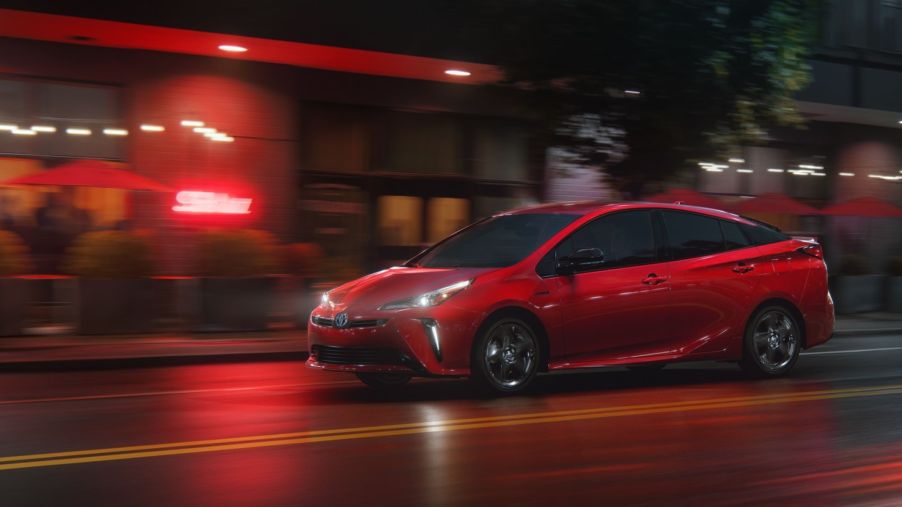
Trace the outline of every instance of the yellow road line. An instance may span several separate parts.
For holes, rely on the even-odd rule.
[[[396,436],[435,432],[444,432],[619,417],[636,415],[757,406],[820,400],[891,395],[902,395],[902,384],[878,387],[812,391],[792,394],[720,398],[679,402],[548,412],[541,412],[488,417],[402,424],[312,431],[147,445],[15,456],[0,458],[0,471],[7,470],[187,454],[294,445],[321,442]]]

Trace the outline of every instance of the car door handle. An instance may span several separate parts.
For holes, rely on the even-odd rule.
[[[667,281],[668,277],[662,276],[658,277],[655,273],[651,273],[645,277],[642,281],[643,284],[650,285],[656,285]]]
[[[739,262],[731,269],[736,273],[748,273],[754,269],[754,265],[751,264],[747,264],[743,262]]]

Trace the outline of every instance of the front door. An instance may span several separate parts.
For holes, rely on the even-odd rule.
[[[569,364],[588,363],[603,355],[607,358],[635,355],[636,351],[655,347],[656,342],[666,343],[670,285],[668,266],[659,256],[660,241],[656,241],[651,210],[637,210],[612,213],[601,217],[580,228],[563,241],[552,253],[558,258],[570,256],[582,249],[595,248],[602,250],[603,261],[587,270],[578,271],[571,275],[559,275],[554,278],[561,306],[562,329]]]

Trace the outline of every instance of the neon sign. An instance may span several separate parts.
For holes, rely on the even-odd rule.
[[[183,213],[206,214],[250,214],[251,198],[243,198],[233,197],[226,193],[220,193],[203,191],[187,190],[182,190],[176,194],[176,198],[177,204],[172,207],[173,212]]]

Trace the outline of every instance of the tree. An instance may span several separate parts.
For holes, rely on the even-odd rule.
[[[671,178],[690,161],[728,153],[732,147],[762,139],[771,125],[800,125],[801,119],[794,108],[793,95],[807,84],[810,70],[805,58],[815,37],[819,7],[817,0],[465,0],[475,20],[465,31],[466,37],[480,41],[487,60],[499,65],[506,73],[506,84],[531,91],[554,144],[564,146],[582,163],[603,165],[610,180],[620,188],[638,196],[647,182]]]

